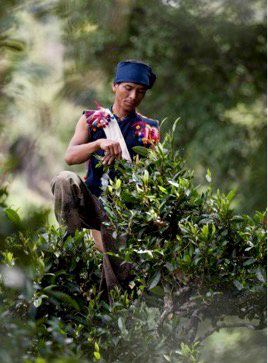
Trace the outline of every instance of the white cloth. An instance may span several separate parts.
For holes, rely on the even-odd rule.
[[[108,109],[103,108],[104,112],[109,114],[111,118],[110,122],[108,124],[104,129],[107,139],[108,139],[119,142],[121,147],[122,153],[122,158],[130,162],[132,161],[127,147],[126,143],[116,119],[110,110]]]
[[[107,139],[119,142],[122,152],[122,158],[130,162],[132,161],[127,147],[126,143],[116,119],[112,113],[109,109],[101,108],[104,112],[109,114],[111,119],[110,120],[107,126],[103,129],[107,138]],[[104,173],[101,179],[101,183],[104,188],[106,188],[109,183],[109,177],[107,173]]]

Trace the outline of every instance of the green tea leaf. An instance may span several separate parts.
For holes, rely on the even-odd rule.
[[[80,311],[80,308],[78,304],[75,300],[65,293],[64,293],[60,291],[55,291],[51,290],[47,292],[49,295],[55,297],[59,300],[67,304],[72,306],[75,310]]]
[[[134,151],[134,152],[143,156],[148,156],[149,152],[150,152],[149,149],[146,148],[142,146],[136,146],[131,149]]]
[[[166,194],[167,194],[167,189],[161,186],[158,186],[158,187],[160,190],[162,192]]]
[[[251,258],[247,260],[243,263],[243,266],[248,266],[256,262],[256,259]]]
[[[94,352],[94,355],[97,360],[99,360],[101,357],[100,353],[98,352]]]
[[[147,184],[149,180],[149,174],[147,170],[144,170],[143,180],[144,184]]]
[[[174,133],[178,124],[178,122],[179,122],[181,118],[180,117],[176,119],[172,127],[172,133]]]
[[[160,297],[163,297],[164,295],[164,291],[162,287],[158,285],[158,286],[155,287],[149,290],[152,292],[152,293]]]
[[[171,362],[171,358],[168,356],[164,354],[165,355],[163,355],[165,359],[169,362]]]
[[[227,198],[227,199],[230,203],[232,201],[234,197],[236,192],[234,191],[236,190],[232,190],[228,193]]]
[[[259,281],[263,282],[264,284],[266,281],[266,279],[260,270],[259,269],[256,273],[256,275]]]
[[[211,178],[211,174],[209,168],[207,171],[206,180],[210,183],[212,179]]]
[[[99,346],[97,342],[94,343],[95,351],[98,352],[99,352]]]
[[[38,297],[36,300],[35,299],[33,303],[36,308],[40,306],[42,303],[42,297]]]
[[[125,325],[121,316],[120,318],[119,316],[118,321],[118,326],[121,331],[124,330],[125,330]]]
[[[117,179],[115,183],[115,189],[118,189],[116,190],[120,189],[122,182],[120,179]]]
[[[237,280],[233,280],[235,281],[233,282],[235,286],[239,291],[243,289],[243,287],[241,283]]]
[[[161,274],[158,270],[153,276],[150,281],[149,284],[149,288],[148,286],[149,290],[150,290],[157,286],[159,282],[161,277]]]
[[[168,183],[178,188],[179,186],[180,185],[176,182],[171,180],[168,180]]]
[[[18,214],[17,213],[17,212],[10,208],[6,208],[4,211],[4,212],[10,221],[17,225],[20,225],[21,224],[21,220]]]
[[[191,261],[191,259],[190,255],[184,255],[183,260],[188,263],[192,262]]]
[[[168,119],[167,117],[163,119],[160,124],[159,126],[160,130]]]

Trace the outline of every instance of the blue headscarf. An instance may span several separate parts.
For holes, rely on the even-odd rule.
[[[129,60],[130,61],[125,61],[118,63],[117,68],[116,76],[114,82],[114,83],[125,82],[129,82],[134,83],[141,84],[147,87],[147,88],[151,88],[155,82],[156,76],[152,71],[151,67],[143,63],[141,63]]]

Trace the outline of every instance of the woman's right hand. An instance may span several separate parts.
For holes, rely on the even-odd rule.
[[[112,156],[119,157],[121,157],[122,152],[121,147],[119,142],[108,139],[99,139],[98,141],[98,145],[100,149],[104,150],[104,151]]]
[[[103,159],[103,164],[107,165],[111,165],[114,161],[116,159],[120,159],[122,156],[122,152],[121,147],[119,142],[107,139],[99,139],[98,142],[98,148],[105,151],[105,155]]]

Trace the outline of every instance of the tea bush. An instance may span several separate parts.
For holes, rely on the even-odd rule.
[[[230,206],[234,193],[226,195],[209,187],[203,192],[193,185],[193,175],[185,166],[184,161],[174,147],[172,134],[168,134],[163,142],[153,150],[136,147],[137,156],[134,163],[116,161],[117,178],[109,184],[101,197],[109,220],[105,222],[114,229],[114,235],[124,237],[127,245],[120,248],[119,255],[132,264],[133,279],[126,292],[116,288],[110,292],[111,303],[108,303],[103,292],[99,290],[101,278],[102,256],[93,249],[93,242],[86,232],[77,231],[75,236],[63,241],[63,230],[48,226],[44,229],[46,212],[33,213],[26,221],[22,221],[16,211],[5,205],[5,193],[1,193],[1,306],[1,335],[0,356],[1,362],[34,362],[38,363],[55,362],[149,362],[200,362],[200,353],[205,338],[222,328],[235,327],[247,327],[253,329],[263,329],[266,325],[266,235],[264,221],[265,213],[257,212],[254,217],[236,215]],[[209,171],[206,178],[211,184],[211,176]]]

